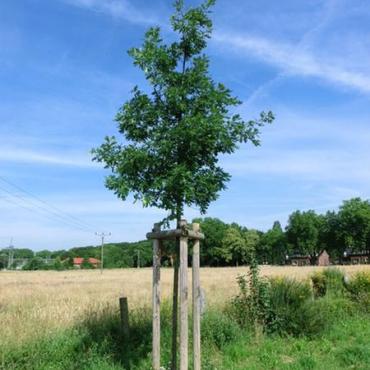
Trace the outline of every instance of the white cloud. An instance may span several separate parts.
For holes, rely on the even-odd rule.
[[[329,150],[319,149],[315,150],[278,148],[276,149],[259,149],[251,153],[242,152],[234,156],[232,162],[230,159],[224,162],[226,169],[236,176],[249,176],[252,174],[261,174],[272,176],[290,177],[296,180],[305,180],[310,179],[318,182],[332,180],[338,181],[343,180],[357,181],[370,183],[370,169],[365,164],[370,162],[370,157],[369,153],[359,153],[354,150],[352,151]]]
[[[270,126],[263,129],[262,136],[262,144],[271,143],[276,147],[280,147],[300,143],[308,143],[311,147],[316,145],[322,144],[327,148],[332,147],[341,148],[345,150],[349,150],[356,148],[357,151],[362,150],[361,156],[368,151],[368,144],[370,140],[370,120],[364,113],[368,110],[351,105],[346,106],[342,105],[341,109],[330,113],[323,111],[318,108],[315,112],[311,112],[296,110],[286,106],[277,106],[273,108],[276,115],[276,121]],[[242,113],[247,114],[247,110]],[[363,110],[355,113],[359,109]],[[355,121],[356,125],[352,125]]]
[[[96,168],[99,166],[97,164],[91,161],[91,157],[87,154],[75,153],[70,152],[64,153],[48,153],[31,149],[20,149],[13,147],[2,147],[0,150],[0,162],[7,163],[29,163],[36,164],[55,165],[72,167],[91,168]]]
[[[95,201],[92,197],[89,202],[85,200],[80,202],[76,195],[67,203],[57,202],[52,204],[68,214],[78,218],[81,222],[67,216],[57,216],[58,212],[49,213],[19,199],[14,202],[14,198],[8,196],[4,199],[0,195],[0,206],[4,212],[0,217],[0,249],[5,245],[1,244],[8,243],[11,236],[15,237],[14,244],[18,247],[27,247],[37,250],[45,248],[51,249],[68,248],[75,246],[81,246],[99,243],[94,234],[95,231],[108,231],[113,234],[109,241],[133,241],[145,239],[145,235],[151,228],[154,223],[163,217],[154,210],[140,210],[130,206],[118,207],[124,202],[105,202],[101,200]],[[81,223],[89,225],[86,229]],[[13,201],[9,203],[5,199]]]
[[[298,48],[294,45],[257,36],[228,33],[216,33],[213,40],[220,44],[232,48],[240,55],[253,56],[260,59],[269,64],[278,67],[281,73],[288,75],[293,75],[317,77],[328,82],[352,88],[365,93],[370,93],[370,75],[355,71],[339,63],[333,55],[333,60],[322,60],[313,53],[306,49]]]
[[[131,23],[136,24],[141,24],[146,25],[151,24],[158,23],[157,19],[152,16],[145,14],[132,6],[130,2],[126,0],[61,0],[70,5],[88,9],[94,11],[105,13],[114,18],[123,19]]]
[[[134,204],[131,200],[123,201],[117,198],[111,193],[106,192],[104,197],[101,193],[93,194],[95,193],[85,194],[74,194],[70,197],[63,196],[59,194],[57,197],[50,198],[50,202],[62,210],[69,213],[79,215],[102,215],[107,216],[111,215],[115,217],[117,214],[133,216],[154,215],[165,216],[165,211],[154,208],[145,208],[138,202]]]

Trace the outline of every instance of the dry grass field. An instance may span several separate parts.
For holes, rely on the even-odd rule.
[[[82,317],[90,312],[102,310],[108,306],[114,306],[118,308],[118,298],[123,295],[127,296],[131,307],[150,303],[151,295],[151,282],[152,274],[151,269],[115,269],[104,271],[102,276],[98,270],[51,271],[19,272],[14,271],[0,272],[0,319],[1,327],[0,346],[4,343],[11,341],[21,342],[36,336],[47,334],[61,327],[67,327],[74,324]],[[206,294],[208,304],[220,304],[237,292],[236,276],[249,272],[247,266],[238,268],[201,268],[201,282]],[[279,267],[263,266],[261,270],[264,276],[286,276],[302,279],[306,278],[321,267]],[[162,289],[163,297],[168,297],[170,293],[172,284],[172,269],[162,269]],[[370,271],[370,265],[366,266],[352,266],[340,267],[348,274],[363,270]]]

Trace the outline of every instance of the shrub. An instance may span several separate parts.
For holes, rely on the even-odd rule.
[[[269,309],[269,281],[263,278],[260,278],[258,265],[254,257],[250,258],[252,260],[248,277],[244,276],[238,276],[237,281],[239,286],[240,292],[232,301],[231,308],[232,313],[240,325],[246,327],[246,326],[253,327],[257,336],[262,330],[263,332],[267,320]]]
[[[314,295],[316,298],[325,296],[326,292],[326,283],[324,274],[321,272],[315,272],[311,277],[312,284],[313,288]]]
[[[347,288],[352,294],[357,295],[361,293],[370,293],[370,272],[358,272],[350,279],[347,285]]]
[[[313,296],[313,292],[309,281],[301,281],[285,278],[275,278],[268,281],[263,281],[263,289],[259,290],[258,297],[259,307],[255,304],[248,282],[245,277],[238,277],[240,291],[239,295],[233,299],[229,308],[230,312],[236,320],[242,327],[256,329],[253,319],[254,309],[260,307],[259,318],[263,317],[263,321],[258,321],[264,331],[268,333],[275,333],[281,335],[306,336],[311,337],[320,334],[333,324],[338,318],[345,317],[353,308],[350,302],[343,297],[334,297],[329,295],[315,300]]]
[[[64,268],[64,267],[61,260],[59,256],[58,256],[55,260],[52,266],[52,269],[59,271],[63,270]]]
[[[327,294],[333,296],[339,296],[343,295],[344,289],[344,275],[342,271],[337,268],[328,268],[320,272],[317,272],[312,275],[311,280],[312,280],[315,297],[322,297]]]
[[[87,259],[84,259],[81,265],[81,269],[93,269],[95,268],[93,264]]]
[[[241,332],[239,326],[235,320],[224,312],[216,311],[211,310],[206,313],[202,320],[202,340],[216,346],[220,349],[230,342],[240,337]]]
[[[312,300],[313,296],[311,287],[307,281],[300,281],[292,279],[286,278],[271,278],[270,281],[270,292],[271,308],[284,307],[288,305],[293,308],[299,308],[304,302],[308,300]]]
[[[323,320],[323,329],[327,329],[333,324],[338,322],[342,320],[346,320],[353,315],[358,312],[354,303],[345,296],[337,297],[325,296],[314,301],[315,308],[318,315],[322,316]]]
[[[370,272],[358,272],[352,277],[346,285],[346,287],[349,292],[352,299],[360,305],[365,311],[370,312]]]
[[[317,308],[316,302],[312,301],[305,301],[297,308],[286,306],[286,309],[279,309],[273,313],[273,319],[269,326],[269,332],[275,332],[281,335],[306,336],[312,337],[321,333],[324,328],[325,320],[321,312]]]
[[[346,319],[356,311],[352,302],[342,295],[337,295],[327,294],[323,297],[313,299],[313,294],[309,282],[303,282],[284,278],[286,279],[275,279],[271,280],[270,291],[270,316],[267,325],[268,332],[272,333],[274,332],[283,335],[305,336],[312,337],[322,334],[326,330],[330,328],[336,321]]]
[[[238,276],[238,282],[240,291],[238,295],[232,299],[228,308],[230,313],[241,327],[255,330],[257,336],[261,329],[267,333],[276,333],[282,335],[305,336],[311,337],[321,334],[338,320],[344,320],[359,311],[354,302],[348,299],[348,293],[346,294],[344,274],[338,269],[327,269],[312,276],[313,287],[310,283],[310,280],[302,281],[286,278],[279,278],[261,279],[258,274],[258,270],[252,267],[248,277]],[[346,285],[354,300],[369,312],[370,306],[370,273],[359,273]]]
[[[311,288],[308,282],[303,282],[286,278],[270,279],[270,306],[269,315],[267,323],[267,332],[276,332],[280,334],[287,334],[298,335],[304,333],[310,333],[314,332],[318,325],[318,318],[315,314],[313,303],[313,296]]]
[[[25,270],[44,270],[48,268],[48,267],[45,263],[42,258],[36,257],[34,257],[24,265],[22,269]]]

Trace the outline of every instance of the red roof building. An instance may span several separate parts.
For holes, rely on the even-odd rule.
[[[76,257],[74,258],[73,259],[73,263],[74,267],[80,267],[84,260],[84,258]]]
[[[97,268],[100,263],[100,260],[95,258],[88,258],[88,262],[93,265],[93,266]]]
[[[75,257],[74,259],[73,257],[73,266],[76,268],[81,268],[81,266],[86,259],[84,258],[79,257]],[[101,260],[94,258],[91,257],[87,259],[87,262],[91,264],[93,267],[97,268],[99,265]]]

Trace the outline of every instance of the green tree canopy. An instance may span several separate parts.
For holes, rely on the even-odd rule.
[[[38,257],[33,257],[24,265],[22,269],[25,270],[40,270],[47,269],[47,265],[45,263],[42,258]]]
[[[198,218],[193,220],[193,222],[199,223],[201,229],[205,236],[205,238],[202,242],[202,246],[200,250],[201,256],[201,263],[209,265],[218,265],[223,264],[224,260],[223,245],[223,241],[226,232],[229,226],[218,218],[205,217],[207,218]]]
[[[259,262],[267,262],[271,264],[284,264],[288,252],[287,245],[284,232],[279,221],[275,221],[272,228],[262,235],[257,255]]]
[[[7,256],[4,252],[4,254],[0,252],[0,269],[3,269],[7,267]]]
[[[244,256],[243,261],[245,262],[249,262],[250,256],[254,253],[257,248],[259,243],[260,243],[261,234],[262,233],[257,230],[253,229],[243,230],[242,234],[245,240],[246,244],[246,253],[244,253]]]
[[[259,235],[256,230],[252,230],[242,231],[234,225],[229,227],[226,231],[224,238],[222,242],[222,249],[221,251],[226,262],[234,261],[236,265],[243,264],[250,262],[251,257],[254,253],[259,241]]]
[[[343,253],[346,248],[344,243],[341,240],[341,235],[342,235],[339,222],[339,218],[337,213],[333,211],[328,211],[324,216],[323,223],[321,231],[320,239],[323,246],[328,252],[332,259],[337,259],[342,257]]]
[[[176,0],[175,5],[175,12],[171,19],[173,34],[170,38],[173,42],[167,43],[163,40],[159,27],[152,27],[146,32],[143,45],[128,51],[135,65],[143,71],[150,91],[146,92],[136,86],[132,92],[132,98],[123,105],[116,117],[119,132],[125,140],[113,136],[107,137],[101,146],[93,150],[94,160],[104,163],[111,173],[106,180],[106,186],[124,201],[130,193],[145,206],[159,207],[169,212],[169,219],[180,219],[185,205],[198,207],[202,213],[206,211],[210,203],[215,200],[230,178],[229,174],[221,168],[218,162],[220,155],[233,153],[240,143],[250,142],[255,145],[259,145],[260,127],[267,123],[271,123],[274,118],[271,112],[261,112],[259,119],[244,120],[235,110],[242,103],[221,83],[214,81],[209,72],[209,59],[204,53],[212,31],[212,22],[210,18],[210,9],[214,4],[215,0],[206,0],[201,6],[185,9],[183,0]]]
[[[51,258],[52,252],[48,250],[40,250],[42,251],[37,251],[35,254],[36,257],[45,258]]]
[[[290,215],[286,229],[286,234],[288,242],[293,250],[297,251],[303,254],[315,255],[321,247],[320,238],[320,234],[324,220],[322,216],[317,214],[312,210],[307,211],[298,211],[294,212]]]
[[[238,229],[234,227],[229,227],[226,231],[224,238],[222,242],[222,249],[223,257],[227,263],[234,260],[237,265],[239,264],[247,252],[246,246],[246,242],[242,235]]]
[[[31,249],[25,248],[16,248],[13,250],[14,256],[14,258],[30,258],[34,257],[34,253]]]
[[[356,250],[360,250],[370,248],[370,202],[367,200],[362,200],[359,198],[354,198],[347,201],[344,201],[338,212],[339,234],[340,241],[343,246]]]

